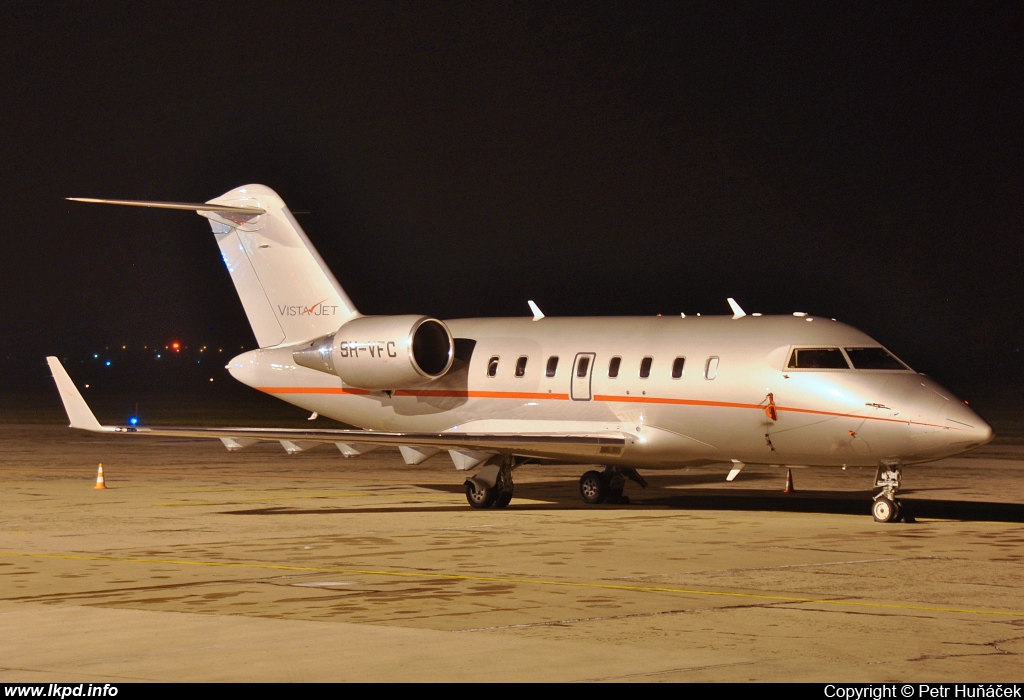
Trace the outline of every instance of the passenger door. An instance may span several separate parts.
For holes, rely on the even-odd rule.
[[[573,400],[581,401],[586,400],[588,401],[592,399],[591,387],[591,379],[596,353],[578,353],[575,358],[573,368],[571,380],[571,390],[570,395]]]

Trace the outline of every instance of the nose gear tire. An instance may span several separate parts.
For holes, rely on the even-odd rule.
[[[884,523],[893,522],[897,520],[899,516],[899,510],[897,502],[885,496],[881,496],[874,501],[872,508],[872,513],[875,521]]]

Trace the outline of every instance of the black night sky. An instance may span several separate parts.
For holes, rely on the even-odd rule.
[[[843,320],[869,333],[915,367],[959,392],[982,386],[1018,400],[1024,380],[1024,3],[999,3],[418,3],[6,3],[0,4],[0,180],[3,196],[1,392],[52,391],[44,355],[83,359],[110,346],[170,343],[251,348],[254,342],[206,221],[191,214],[66,203],[66,196],[205,201],[243,183],[265,183],[283,196],[362,313],[423,313],[440,317],[528,315],[527,298],[551,315],[727,314],[729,295],[750,312],[805,312]],[[160,365],[134,370],[159,376]]]

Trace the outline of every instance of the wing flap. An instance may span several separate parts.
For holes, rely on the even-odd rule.
[[[145,427],[102,426],[96,424],[100,432],[162,437],[229,440],[234,443],[246,444],[250,441],[285,441],[296,444],[311,443],[358,444],[379,447],[414,447],[426,451],[454,450],[468,452],[512,453],[527,456],[556,458],[587,455],[600,456],[619,455],[628,440],[622,433],[582,434],[564,434],[546,433],[509,434],[397,432],[385,432],[354,430],[319,430],[268,428]],[[71,425],[82,429],[96,430],[79,425]]]
[[[317,443],[334,443],[345,454],[347,448],[353,453],[370,451],[365,447],[413,447],[431,455],[441,450],[454,450],[466,453],[477,452],[504,453],[548,458],[619,455],[627,442],[626,433],[616,431],[528,432],[494,431],[464,432],[381,432],[369,430],[288,428],[194,427],[142,427],[101,425],[57,358],[52,356],[47,358],[72,428],[109,434],[204,439],[220,439],[229,450],[239,449],[258,441],[276,441],[304,449]],[[359,446],[358,452],[351,448],[353,444]]]

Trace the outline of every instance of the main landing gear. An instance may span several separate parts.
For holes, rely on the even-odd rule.
[[[874,497],[874,502],[872,506],[872,513],[875,521],[884,523],[900,521],[913,522],[913,518],[896,496],[897,491],[901,483],[902,465],[898,464],[881,464],[877,470],[875,480],[875,486],[881,489]]]
[[[580,495],[586,504],[615,503],[625,504],[629,503],[629,498],[623,494],[625,482],[627,478],[638,483],[641,487],[646,488],[648,483],[635,469],[628,467],[606,467],[601,471],[592,470],[585,473],[580,479],[579,483]]]
[[[495,457],[488,461],[482,469],[475,475],[467,479],[464,484],[467,500],[473,508],[504,508],[508,506],[513,496],[514,486],[512,478],[512,471],[517,465],[513,456],[509,455]]]

